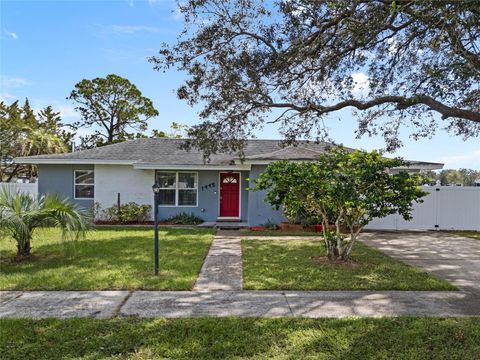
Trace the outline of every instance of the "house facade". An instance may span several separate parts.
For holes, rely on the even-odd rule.
[[[252,226],[262,224],[268,221],[276,223],[284,220],[281,210],[275,210],[264,200],[266,192],[247,190],[254,187],[253,182],[271,162],[284,159],[292,161],[313,161],[332,144],[325,143],[302,142],[296,146],[283,147],[280,140],[247,140],[242,161],[237,154],[225,153],[212,155],[208,162],[204,161],[203,152],[194,149],[187,151],[181,148],[185,140],[179,139],[154,138],[152,139],[137,139],[93,149],[64,154],[34,156],[14,159],[19,163],[37,164],[38,168],[38,194],[55,193],[67,198],[85,208],[90,208],[96,203],[103,209],[113,206],[120,199],[121,203],[133,202],[152,205],[154,201],[152,186],[155,182],[160,186],[159,197],[159,219],[165,219],[180,212],[187,212],[195,214],[207,222],[228,221],[239,221]],[[434,170],[442,168],[443,164],[412,161],[408,171]]]

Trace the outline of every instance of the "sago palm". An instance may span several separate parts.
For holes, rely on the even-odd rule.
[[[0,231],[12,237],[17,243],[17,257],[24,257],[29,256],[31,248],[31,241],[34,230],[39,227],[54,226],[61,228],[63,238],[68,235],[75,239],[84,234],[88,228],[89,222],[89,216],[81,209],[66,199],[62,199],[56,195],[52,194],[48,194],[39,198],[23,193],[4,188],[0,193]]]

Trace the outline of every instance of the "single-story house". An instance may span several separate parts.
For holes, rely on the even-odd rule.
[[[133,202],[153,205],[154,198],[151,186],[157,181],[160,186],[159,219],[165,219],[181,211],[193,213],[208,222],[224,221],[240,221],[250,226],[262,224],[268,221],[279,222],[283,219],[282,212],[274,210],[264,199],[264,192],[247,190],[269,163],[282,159],[294,161],[305,161],[314,160],[332,144],[325,143],[302,142],[295,146],[283,147],[280,140],[247,140],[243,162],[237,154],[225,153],[212,155],[209,162],[205,162],[202,151],[194,149],[187,151],[180,148],[185,139],[151,138],[132,140],[93,149],[63,154],[45,155],[17,158],[15,162],[38,165],[38,194],[57,193],[84,207],[91,207],[97,202],[102,209],[117,204],[118,193],[122,203]],[[443,164],[426,162],[412,161],[409,171],[416,171],[441,169]]]

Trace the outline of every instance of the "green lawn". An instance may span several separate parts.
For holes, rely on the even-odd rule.
[[[263,290],[269,289],[282,290],[457,290],[454,286],[444,280],[432,276],[418,269],[391,258],[361,243],[356,243],[352,255],[352,263],[347,265],[331,264],[325,261],[320,261],[314,257],[325,255],[324,245],[322,241],[308,240],[242,240],[244,288]]]
[[[480,318],[415,318],[354,319],[309,319],[207,318],[185,319],[118,319],[98,320],[94,319],[0,320],[0,351],[3,359],[195,359],[308,359],[463,359],[477,359],[480,352]]]
[[[145,289],[188,290],[192,288],[205,258],[213,237],[213,231],[206,229],[160,229],[160,277],[153,276],[153,229],[125,228],[118,229],[104,228],[89,232],[85,240],[74,242],[60,242],[60,234],[58,230],[50,228],[37,230],[32,241],[32,258],[22,262],[15,262],[16,247],[13,240],[5,238],[0,239],[0,290],[89,290],[112,289]]]
[[[472,238],[475,239],[480,240],[480,232],[478,231],[456,231],[452,233],[456,235]]]

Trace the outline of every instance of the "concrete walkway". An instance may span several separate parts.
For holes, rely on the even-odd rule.
[[[465,316],[480,315],[480,305],[477,298],[471,298],[468,294],[460,292],[384,291],[377,292],[363,291],[216,291],[209,292],[199,291],[138,291],[131,293],[124,291],[97,291],[93,292],[63,291],[44,291],[22,292],[0,292],[0,317],[7,318],[89,317],[106,318],[118,315],[122,317],[186,317],[199,316],[284,317],[346,317],[350,316],[373,317],[410,315],[443,316]]]
[[[193,290],[198,291],[233,290],[242,290],[243,282],[242,257],[240,232],[236,230],[219,230],[214,238]]]

